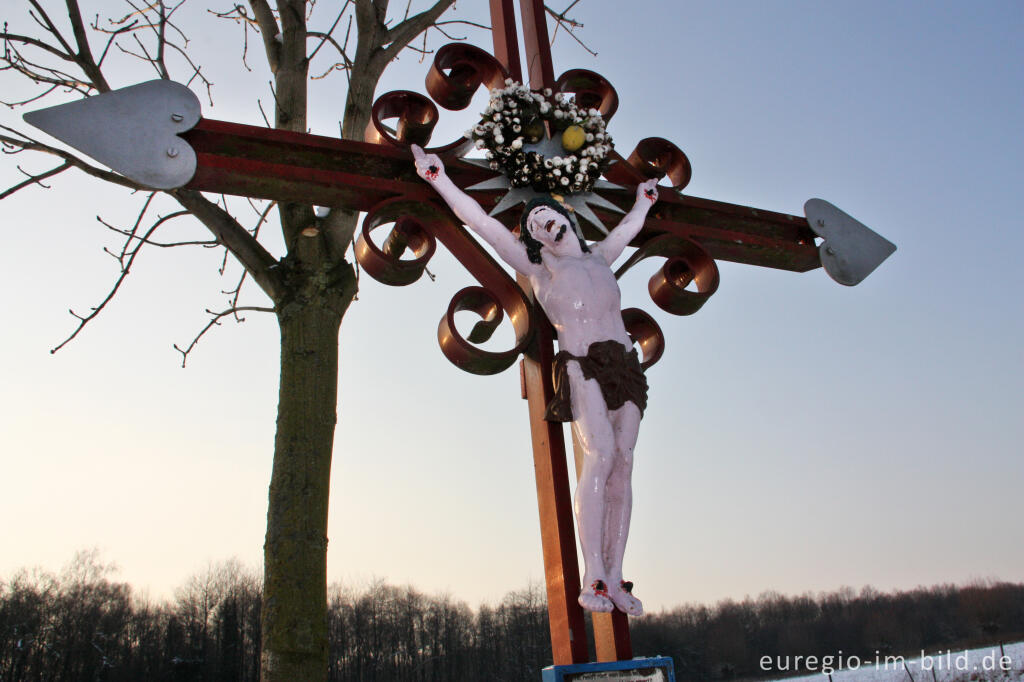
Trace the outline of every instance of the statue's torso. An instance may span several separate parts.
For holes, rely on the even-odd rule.
[[[608,264],[601,255],[594,253],[560,256],[543,252],[544,273],[530,277],[538,301],[558,333],[559,348],[583,356],[591,343],[612,339],[630,348],[631,342],[621,319],[621,298],[618,284]]]

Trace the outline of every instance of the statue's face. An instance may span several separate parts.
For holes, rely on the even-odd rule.
[[[531,211],[526,221],[528,230],[532,236],[546,246],[553,247],[577,241],[574,239],[565,239],[566,236],[575,237],[572,227],[564,215],[549,207],[539,206]]]

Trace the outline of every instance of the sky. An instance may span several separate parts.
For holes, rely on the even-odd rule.
[[[666,333],[666,355],[647,375],[652,390],[635,457],[633,524],[624,569],[649,610],[777,591],[788,595],[870,585],[882,590],[990,579],[1023,581],[1024,310],[1020,304],[1024,159],[1024,6],[1017,2],[619,2],[585,0],[572,10],[594,58],[561,31],[554,44],[555,74],[574,67],[598,71],[617,88],[621,107],[608,128],[624,155],[644,136],[668,137],[688,155],[694,174],[685,194],[799,215],[807,198],[823,197],[895,243],[899,250],[858,287],[842,287],[819,269],[802,274],[720,262],[721,286],[696,316],[672,317],[656,308],[645,291],[654,263],[633,269],[622,281],[624,304],[650,311]],[[0,356],[0,580],[24,566],[58,570],[78,549],[93,548],[120,567],[118,578],[159,599],[209,563],[232,558],[260,567],[277,400],[278,335],[273,316],[255,314],[205,335],[183,370],[173,344],[187,344],[206,322],[205,309],[222,310],[240,272],[210,249],[144,249],[116,300],[74,342],[52,356],[49,351],[75,328],[68,308],[81,312],[103,298],[118,271],[104,250],[120,244],[95,218],[125,226],[135,219],[143,198],[70,172],[0,202],[0,225],[7,255],[0,276],[6,295]],[[393,289],[364,276],[341,330],[340,398],[329,524],[328,577],[356,586],[378,578],[479,604],[544,578],[527,417],[515,367],[494,377],[471,376],[450,365],[436,346],[435,328],[452,295],[473,281],[442,246],[429,265],[437,280]],[[199,2],[184,16],[196,56],[215,84],[208,117],[260,125],[257,97],[267,108],[269,76],[254,46],[246,72],[239,64],[242,30],[214,19]],[[312,90],[310,124],[315,134],[336,135],[345,79],[336,74]],[[377,88],[422,91],[428,64],[406,51]],[[435,142],[444,143],[477,121],[475,108],[442,114]],[[35,171],[51,167],[47,159],[21,157],[0,162],[3,187],[22,178],[13,161]],[[117,87],[153,77],[116,54],[110,72]],[[176,221],[164,229],[167,240],[203,238],[202,228]],[[482,19],[483,3],[461,2],[452,18]],[[490,51],[489,34],[469,30],[470,40]],[[502,328],[493,347],[510,347],[511,330]],[[2,113],[4,124],[16,123],[23,110]],[[280,239],[268,234],[267,247],[280,256]],[[243,302],[267,304],[253,287]],[[24,26],[24,9],[4,19]],[[5,72],[5,94],[19,88]]]

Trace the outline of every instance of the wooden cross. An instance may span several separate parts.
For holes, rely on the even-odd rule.
[[[163,190],[175,187],[281,201],[296,201],[368,212],[354,252],[367,274],[392,285],[410,284],[421,275],[439,239],[482,285],[457,292],[439,326],[438,339],[447,358],[467,371],[486,375],[508,369],[521,355],[522,394],[529,406],[554,663],[561,665],[590,660],[582,610],[577,601],[580,579],[562,424],[544,420],[545,408],[552,396],[553,333],[523,280],[516,283],[437,200],[432,190],[416,176],[408,144],[426,144],[438,112],[432,101],[407,91],[387,93],[376,101],[366,143],[257,127],[201,118],[197,101],[185,87],[165,81],[156,81],[26,115],[26,120],[141,183]],[[822,266],[843,284],[856,284],[896,248],[824,201],[807,202],[809,219],[689,196],[665,189],[634,244],[637,250],[616,275],[647,256],[668,256],[667,264],[651,279],[650,291],[657,305],[676,314],[694,313],[717,288],[716,259],[800,272]],[[490,0],[494,55],[460,43],[439,49],[427,78],[427,90],[447,109],[465,108],[477,87],[499,85],[507,77],[523,83],[512,0]],[[598,75],[576,69],[554,78],[543,0],[520,0],[530,88],[572,92],[580,102],[610,116],[618,104],[612,88]],[[605,175],[622,188],[600,190],[602,198],[623,209],[632,205],[635,185],[651,177],[666,177],[679,190],[689,180],[689,161],[668,141],[648,138],[627,159],[620,157]],[[162,119],[177,128],[153,151],[110,147],[110,135],[137,140],[101,116],[81,114],[108,106],[123,111],[126,100],[148,108],[139,125]],[[627,616],[617,612],[593,615],[597,661],[632,659]],[[494,177],[494,172],[462,159],[467,140],[430,150],[444,157],[448,176],[464,189]],[[640,310],[623,311],[630,334],[641,347],[645,368],[656,362],[664,347],[656,322]],[[485,352],[475,346],[488,338],[506,314],[516,331],[516,345],[507,352]],[[454,312],[469,309],[483,317],[466,339],[455,329]],[[485,209],[497,205],[504,190],[468,190]],[[394,225],[382,246],[374,244],[373,229]],[[517,224],[517,211],[504,211],[496,217],[511,228]],[[613,213],[597,207],[597,217],[615,222]],[[393,129],[383,123],[397,118]],[[399,259],[408,250],[413,259]]]

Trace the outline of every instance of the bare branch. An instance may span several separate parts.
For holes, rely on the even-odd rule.
[[[565,32],[571,37],[590,54],[596,57],[598,53],[589,48],[575,33],[575,29],[583,28],[583,24],[567,16],[568,12],[581,0],[573,0],[566,9],[561,12],[557,12],[545,4],[544,7],[547,13],[551,15],[556,21],[556,27],[551,36],[551,43],[553,46],[559,28],[564,28]]]
[[[5,153],[18,153],[22,151],[37,151],[60,157],[73,166],[94,177],[136,190],[146,188],[118,174],[91,165],[75,155],[60,149],[39,142],[16,130],[0,124],[0,128],[21,137],[21,139],[0,134],[0,142],[14,149],[14,151],[5,151]]]
[[[323,36],[320,42],[308,56],[307,60],[311,62],[317,53],[328,39],[330,39],[334,30],[343,16],[352,0],[347,0],[326,34],[317,34]],[[312,32],[307,32],[307,36],[313,35]],[[343,50],[338,50],[344,54]],[[338,45],[334,43],[336,47]]]
[[[252,235],[225,211],[194,190],[177,189],[167,192],[200,220],[214,235],[220,244],[224,245],[239,261],[261,288],[272,300],[277,301],[284,295],[285,287],[277,270],[278,262]]]
[[[67,0],[67,7],[77,48],[76,61],[91,82],[94,88],[100,92],[106,92],[111,89],[93,57],[78,4],[75,0]],[[33,0],[33,5],[37,4]]]
[[[220,245],[216,240],[200,240],[169,242],[160,242],[138,235],[135,230],[125,230],[117,227],[97,216],[97,220],[107,228],[112,231],[125,236],[129,238],[128,245],[133,240],[160,248],[171,248],[183,246],[201,246],[205,248],[212,248]],[[187,211],[178,211],[159,218],[158,224],[177,218],[192,215]],[[111,253],[118,259],[119,256]]]
[[[6,30],[7,22],[5,22],[5,32],[0,32],[0,36],[6,41],[17,42],[44,50],[66,61],[75,62],[74,55],[60,50],[45,42],[35,38],[18,34],[8,33]]]
[[[385,55],[389,62],[407,45],[417,36],[435,23],[439,16],[453,4],[455,0],[438,0],[431,8],[409,18],[387,31],[384,37]]]
[[[118,259],[122,270],[104,299],[96,306],[92,308],[90,314],[82,316],[69,309],[70,314],[78,320],[78,324],[75,330],[59,344],[51,350],[51,354],[55,353],[69,343],[93,320],[100,314],[117,293],[129,274],[141,247],[152,234],[164,221],[160,220],[147,230],[142,241],[133,249],[128,248],[133,238],[131,236],[127,241],[121,255]],[[156,192],[151,192],[147,198],[131,231],[134,234],[142,220]]]
[[[189,345],[184,349],[175,344],[173,346],[178,352],[182,354],[182,367],[185,367],[189,353],[193,350],[203,336],[214,326],[220,326],[220,319],[229,315],[235,315],[236,321],[240,323],[245,321],[245,318],[237,316],[239,312],[254,312],[275,313],[277,309],[273,308],[250,306],[235,307],[218,313],[208,309],[205,311],[213,317],[200,331],[193,339]]]
[[[0,201],[25,187],[33,184],[37,184],[45,188],[48,188],[40,181],[58,174],[71,167],[70,163],[66,162],[50,170],[36,175],[25,174],[30,176],[24,181],[13,186],[0,194]]]
[[[275,17],[266,0],[250,0],[250,4],[253,9],[256,21],[263,40],[268,62],[272,72],[276,72],[279,66],[281,45],[278,41],[278,37],[281,31]]]

